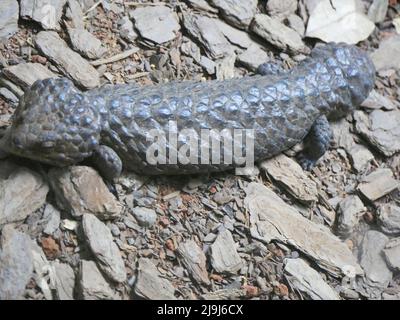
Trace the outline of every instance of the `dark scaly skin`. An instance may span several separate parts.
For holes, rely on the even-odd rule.
[[[367,97],[374,85],[375,69],[367,54],[356,47],[343,44],[327,44],[313,50],[310,57],[288,72],[264,72],[268,75],[221,81],[211,81],[203,83],[185,82],[143,87],[129,85],[107,86],[82,93],[68,79],[49,79],[38,81],[25,93],[16,111],[12,125],[0,143],[0,148],[10,153],[58,166],[65,166],[78,163],[87,158],[93,157],[101,170],[111,178],[118,175],[122,168],[145,174],[184,174],[220,171],[239,166],[235,162],[231,164],[163,164],[151,165],[146,160],[146,151],[151,144],[146,135],[153,128],[168,133],[168,120],[176,121],[179,131],[185,128],[193,128],[199,133],[202,128],[221,130],[226,128],[255,129],[254,153],[256,161],[271,157],[291,147],[302,140],[310,132],[306,140],[316,141],[316,151],[312,153],[313,143],[309,143],[311,149],[303,154],[303,165],[310,168],[325,151],[327,136],[319,137],[324,127],[324,117],[337,118],[347,114]],[[167,150],[173,147],[166,141]],[[223,148],[221,148],[221,159],[223,159]]]

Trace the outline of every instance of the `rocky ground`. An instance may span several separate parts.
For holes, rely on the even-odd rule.
[[[145,86],[175,80],[193,79],[201,81],[239,77],[252,73],[261,62],[273,61],[288,69],[305,57],[316,43],[324,41],[343,41],[354,43],[369,51],[377,68],[376,88],[360,109],[334,125],[333,147],[310,173],[303,171],[293,158],[296,149],[260,164],[258,172],[251,176],[236,176],[231,172],[203,176],[149,177],[126,173],[112,185],[106,184],[94,169],[83,165],[61,169],[45,167],[22,159],[8,159],[0,161],[0,299],[284,299],[400,299],[400,35],[400,4],[395,0],[355,1],[259,0],[116,1],[72,0],[2,0],[0,6],[0,126],[6,128],[24,90],[36,80],[53,76],[67,76],[85,90],[107,83],[137,83]]]

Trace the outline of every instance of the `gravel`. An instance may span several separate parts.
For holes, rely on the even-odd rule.
[[[370,53],[378,70],[375,88],[367,100],[345,119],[332,123],[334,138],[331,148],[311,172],[305,172],[296,164],[294,155],[302,148],[300,144],[275,158],[259,164],[251,175],[239,176],[229,172],[190,177],[151,177],[125,172],[113,182],[103,180],[89,162],[68,168],[52,168],[27,160],[11,158],[0,163],[0,298],[9,299],[243,299],[266,300],[333,299],[400,299],[398,206],[400,199],[399,115],[400,105],[397,18],[398,6],[382,1],[366,1],[361,13],[353,11],[355,1],[299,1],[295,0],[269,1],[202,0],[142,2],[133,5],[123,1],[61,0],[46,1],[56,19],[46,19],[41,13],[44,1],[1,0],[0,6],[0,127],[6,127],[24,90],[36,80],[48,77],[69,77],[80,88],[85,89],[107,84],[134,83],[139,86],[186,80],[205,81],[252,75],[262,62],[288,70],[306,57],[310,49],[321,42],[318,37],[338,37],[338,41],[364,41],[358,45]],[[343,13],[355,23],[343,23]],[[325,9],[330,16],[320,18]],[[350,33],[348,26],[358,25]],[[323,28],[315,29],[322,22]]]

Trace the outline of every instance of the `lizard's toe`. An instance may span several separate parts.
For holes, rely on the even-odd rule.
[[[303,169],[303,170],[310,171],[313,169],[317,162],[318,161],[309,157],[305,154],[301,152],[295,157],[300,165]]]

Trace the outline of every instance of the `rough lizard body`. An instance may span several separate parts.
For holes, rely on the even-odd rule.
[[[192,128],[199,133],[201,129],[254,129],[254,160],[258,161],[271,157],[293,146],[304,139],[309,140],[309,145],[303,154],[303,165],[309,168],[325,152],[329,138],[326,118],[336,118],[347,114],[367,97],[374,85],[375,69],[367,54],[356,47],[343,44],[328,44],[314,49],[309,57],[288,72],[276,73],[261,71],[262,75],[222,81],[212,81],[197,83],[191,81],[143,87],[132,85],[108,85],[82,93],[69,79],[56,78],[37,81],[24,94],[15,113],[12,124],[0,142],[0,148],[10,153],[56,166],[65,166],[78,163],[87,158],[93,157],[102,171],[110,177],[120,174],[122,164],[125,169],[146,174],[184,174],[220,171],[239,166],[233,158],[232,164],[216,163],[201,164],[200,154],[197,163],[152,164],[147,161],[146,152],[152,143],[148,136],[149,130],[156,129],[168,133],[170,122],[176,122],[178,132],[185,128]],[[175,152],[179,147],[165,140],[166,152]],[[224,147],[220,151],[223,160]],[[239,146],[245,152],[243,144]]]

